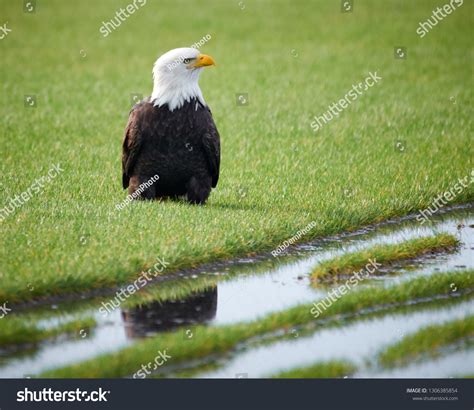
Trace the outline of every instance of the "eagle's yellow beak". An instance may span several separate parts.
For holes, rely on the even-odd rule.
[[[196,62],[190,66],[194,68],[203,67],[214,65],[215,65],[215,62],[212,57],[204,54],[199,54],[196,59]]]

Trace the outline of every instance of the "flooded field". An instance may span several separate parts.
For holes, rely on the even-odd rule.
[[[463,207],[435,217],[430,225],[422,226],[413,219],[408,218],[378,225],[360,231],[297,246],[278,258],[272,257],[240,260],[170,276],[148,287],[146,297],[137,293],[121,306],[105,315],[102,308],[110,299],[110,295],[75,301],[45,303],[16,309],[9,319],[20,320],[24,318],[41,329],[51,329],[77,318],[93,318],[95,323],[93,327],[54,337],[32,344],[13,344],[0,349],[0,377],[33,377],[45,371],[91,359],[101,354],[116,351],[158,334],[180,331],[184,339],[192,337],[191,325],[220,326],[255,321],[275,312],[282,312],[297,305],[314,302],[325,297],[331,286],[311,286],[309,274],[316,265],[333,257],[368,248],[377,244],[392,244],[441,232],[449,233],[459,238],[460,246],[454,251],[425,256],[392,267],[381,274],[359,284],[360,289],[369,286],[394,286],[417,277],[426,277],[436,273],[474,269],[474,212],[472,207]],[[356,315],[338,322],[309,329],[292,328],[274,335],[271,340],[245,342],[225,355],[215,355],[174,365],[161,369],[161,376],[179,376],[180,369],[193,369],[194,377],[264,377],[319,361],[346,360],[354,364],[358,370],[349,377],[447,377],[474,374],[474,350],[471,343],[445,350],[437,356],[402,367],[387,369],[377,365],[377,354],[385,347],[426,326],[464,318],[474,314],[474,303],[469,288],[461,295],[453,281],[446,297],[410,304],[403,309],[375,315]]]

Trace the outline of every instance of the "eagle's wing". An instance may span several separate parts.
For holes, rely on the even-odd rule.
[[[141,147],[142,141],[139,123],[139,111],[134,107],[130,113],[128,123],[126,127],[123,143],[122,158],[122,183],[124,189],[128,187],[130,178],[132,172],[138,156]]]
[[[210,120],[210,124],[208,124],[207,130],[204,135],[202,140],[205,156],[208,163],[209,169],[212,179],[212,187],[216,187],[219,178],[220,162],[220,137],[216,127],[213,120],[211,115]]]

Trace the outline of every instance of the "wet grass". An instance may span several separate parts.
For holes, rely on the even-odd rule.
[[[164,302],[174,300],[182,300],[193,296],[216,286],[217,281],[231,279],[224,275],[218,278],[214,276],[200,275],[196,278],[192,278],[166,281],[148,285],[135,293],[120,303],[120,308],[130,308],[137,307],[154,302]],[[69,301],[66,299],[57,303],[57,309],[52,310],[50,304],[42,303],[36,307],[28,306],[16,310],[16,317],[19,318],[24,315],[31,321],[56,317],[59,311],[59,315],[81,313],[86,314],[92,311],[98,311],[104,302],[109,302],[121,288],[119,288],[103,296],[96,296],[85,300],[74,298]]]
[[[410,335],[405,336],[401,341],[386,348],[383,352],[379,354],[379,361],[382,366],[389,368],[405,365],[414,361],[428,357],[432,357],[440,355],[440,349],[457,343],[463,341],[467,341],[474,342],[474,316],[470,316],[462,319],[425,327]]]
[[[43,377],[124,377],[134,373],[143,363],[147,363],[155,357],[157,349],[167,349],[172,358],[169,363],[175,364],[231,350],[239,343],[279,330],[310,323],[316,320],[310,312],[312,305],[302,305],[284,311],[271,314],[261,319],[251,322],[217,327],[197,326],[192,327],[193,339],[187,339],[183,330],[158,335],[115,352],[104,354],[89,360],[61,368],[47,371],[40,375]],[[414,300],[452,294],[450,284],[454,282],[460,291],[472,291],[474,287],[474,271],[458,271],[450,273],[437,273],[430,277],[415,278],[387,288],[375,287],[368,287],[349,293],[320,314],[318,320],[328,319],[346,315],[358,314],[367,309],[389,309]]]
[[[33,321],[20,317],[12,316],[0,320],[0,348],[4,348],[26,344],[35,344],[42,341],[60,336],[81,336],[80,331],[83,330],[88,333],[96,326],[96,322],[94,318],[84,318],[76,319],[48,328],[41,328]]]
[[[13,31],[2,42],[2,98],[0,102],[2,147],[0,209],[8,205],[11,198],[22,193],[54,163],[65,169],[58,177],[2,222],[0,304],[112,287],[131,281],[159,255],[171,264],[167,272],[233,256],[271,250],[313,221],[317,224],[302,240],[331,235],[429,207],[435,198],[471,172],[474,156],[471,142],[473,94],[471,64],[472,2],[468,2],[421,42],[412,29],[437,6],[437,0],[405,2],[402,8],[399,0],[364,0],[357,4],[357,13],[340,13],[340,2],[305,0],[247,1],[245,11],[234,2],[203,0],[198,2],[150,1],[108,37],[103,39],[97,29],[117,11],[117,1],[78,2],[73,5],[60,0],[43,0],[35,15],[25,14],[15,1],[0,0],[1,14],[8,17]],[[135,203],[118,213],[114,207],[126,197],[120,185],[120,159],[121,141],[130,105],[130,94],[150,95],[152,66],[157,56],[166,50],[198,41],[208,33],[213,37],[201,50],[214,56],[219,67],[202,75],[201,86],[222,137],[222,176],[207,205],[199,207],[178,203]],[[313,116],[322,114],[372,71],[382,77],[380,84],[368,90],[342,113],[315,134],[310,127]],[[456,196],[452,203],[465,203],[474,200],[473,183]],[[407,61],[393,58],[393,45],[402,44],[410,50]],[[36,94],[37,108],[25,108],[24,94]],[[235,97],[240,93],[249,93],[249,106],[237,106]]]
[[[413,259],[424,255],[441,252],[453,251],[460,243],[456,237],[449,234],[441,233],[434,236],[417,238],[399,243],[383,245],[377,245],[364,250],[351,253],[347,253],[324,262],[320,264],[311,272],[311,281],[330,281],[338,278],[342,276],[348,276],[364,268],[371,260],[381,264],[383,269],[389,267],[395,263]]]
[[[338,378],[348,376],[354,373],[357,369],[353,364],[345,361],[334,360],[332,361],[317,363],[307,367],[298,368],[282,372],[271,377],[275,378]]]
[[[343,327],[358,320],[363,320],[370,319],[374,320],[379,319],[388,314],[395,315],[395,314],[408,315],[415,312],[444,308],[462,303],[472,298],[472,294],[467,293],[457,297],[453,298],[435,298],[428,300],[423,300],[424,303],[392,305],[389,310],[385,309],[375,310],[363,314],[359,316],[350,316],[342,320],[332,319],[330,317],[328,322],[324,324],[325,328],[332,327]],[[217,370],[223,367],[228,360],[230,360],[241,351],[237,345],[237,349],[199,359],[198,362],[187,361],[181,369],[177,370],[166,368],[161,372],[148,376],[150,378],[180,378],[199,377],[208,372]],[[311,337],[319,326],[317,322],[312,322],[292,327],[286,327],[282,330],[259,337],[252,338],[245,342],[242,346],[243,351],[270,345],[277,342],[295,340],[295,334],[299,338]]]

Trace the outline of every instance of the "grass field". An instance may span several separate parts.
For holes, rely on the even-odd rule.
[[[452,251],[459,245],[459,240],[453,235],[441,233],[431,237],[423,237],[410,240],[395,244],[382,245],[378,245],[362,251],[346,254],[324,262],[316,267],[311,274],[313,282],[322,281],[333,281],[339,279],[343,276],[353,275],[357,271],[364,271],[364,266],[369,266],[376,276],[378,268],[385,269],[398,262],[399,263],[418,257],[429,254]],[[374,267],[368,261],[373,261]]]
[[[333,356],[307,356],[303,365],[297,360],[273,365],[262,377],[337,377],[367,375],[367,369],[398,370],[412,360],[450,354],[450,347],[472,336],[473,293],[473,208],[450,216],[449,222],[398,221],[351,236],[332,236],[433,207],[443,192],[452,192],[445,205],[474,203],[473,92],[473,2],[466,2],[420,39],[415,30],[440,3],[436,0],[357,0],[352,13],[341,13],[341,0],[148,1],[105,38],[99,28],[128,2],[83,0],[72,5],[60,0],[37,0],[32,14],[24,10],[23,0],[0,0],[0,23],[12,30],[1,38],[0,163],[0,378],[27,364],[27,373],[48,377],[130,377],[142,364],[154,361],[158,348],[167,349],[173,360],[149,377],[204,377],[208,374],[224,374],[241,355],[287,342],[298,350],[299,343],[334,331],[327,340],[337,341],[337,329],[354,333],[358,323],[375,337],[384,334],[384,323],[393,319],[398,338],[377,339],[377,347],[360,362],[340,351]],[[170,49],[198,43],[203,37],[210,40],[200,49],[215,58],[217,67],[203,71],[200,84],[221,136],[222,156],[219,184],[204,207],[179,202],[137,202],[116,210],[127,194],[121,187],[121,143],[133,97],[151,95],[151,67],[158,56]],[[396,275],[381,275],[354,288],[315,314],[316,303],[326,301],[338,283],[311,287],[311,278],[341,277],[365,266],[370,258],[391,267]],[[100,312],[101,303],[111,301],[118,288],[133,281],[160,259],[166,267],[160,274],[181,273],[139,290],[105,318]],[[381,79],[316,132],[310,127],[314,117],[322,114],[373,73]],[[297,235],[300,242],[323,238],[277,258],[269,255]],[[433,258],[419,258],[409,273],[398,263],[436,252]],[[242,256],[247,260],[202,267],[202,263],[223,261]],[[460,346],[463,354],[473,354],[471,343]],[[187,309],[202,313],[193,322]],[[458,372],[472,375],[472,368],[454,368]],[[58,170],[54,177],[46,176],[53,166]],[[399,58],[395,50],[401,47],[406,58]],[[67,360],[56,360],[60,350]],[[239,300],[227,305],[227,296]],[[273,300],[288,302],[277,307]]]
[[[148,2],[105,39],[98,31],[103,21],[110,20],[122,2],[87,0],[70,5],[60,0],[39,0],[35,14],[23,13],[23,1],[0,0],[1,16],[12,30],[0,43],[2,98],[0,102],[2,151],[0,208],[26,190],[55,163],[65,169],[48,185],[1,222],[2,240],[0,301],[15,302],[125,283],[160,256],[169,263],[168,271],[204,262],[271,249],[313,221],[317,224],[304,239],[328,235],[427,207],[439,193],[451,188],[458,179],[470,175],[473,167],[472,122],[472,2],[467,2],[421,40],[415,32],[419,22],[428,18],[438,1],[359,0],[353,13],[340,13],[340,1],[264,1],[226,2],[217,0]],[[126,197],[120,186],[121,141],[132,94],[150,95],[152,65],[157,56],[169,49],[194,44],[209,33],[213,38],[201,49],[215,58],[218,66],[203,73],[200,84],[222,137],[222,172],[220,182],[206,206],[200,207],[179,203],[136,203],[119,212],[114,207]],[[320,115],[350,89],[374,71],[383,79],[315,134],[309,125],[314,115]],[[454,198],[450,203],[472,202],[474,194],[472,183]],[[394,59],[394,46],[407,47],[408,59]],[[248,93],[249,105],[238,106],[236,94]],[[35,107],[25,107],[25,94],[36,96]]]

